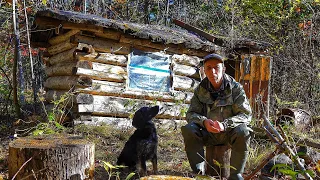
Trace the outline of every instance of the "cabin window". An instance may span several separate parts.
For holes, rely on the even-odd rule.
[[[127,86],[129,90],[135,89],[136,90],[142,90],[162,92],[169,92],[171,88],[171,69],[170,71],[171,56],[158,52],[150,53],[152,52],[144,52],[136,50],[129,54],[128,71],[128,77]]]

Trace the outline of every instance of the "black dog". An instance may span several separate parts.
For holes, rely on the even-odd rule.
[[[129,139],[126,143],[124,148],[118,158],[117,165],[123,165],[128,166],[131,170],[135,171],[138,164],[141,167],[140,172],[142,176],[146,175],[147,170],[146,169],[146,160],[152,160],[153,170],[154,174],[157,174],[157,150],[158,140],[157,135],[156,128],[152,120],[159,112],[159,106],[155,106],[153,107],[143,107],[136,111],[133,118],[132,124],[136,129],[133,135]]]

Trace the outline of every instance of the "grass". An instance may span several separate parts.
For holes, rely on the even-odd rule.
[[[95,179],[106,179],[108,176],[102,165],[102,161],[108,162],[115,165],[118,156],[123,148],[125,143],[133,133],[135,129],[131,127],[125,128],[118,128],[108,125],[94,126],[78,125],[73,128],[72,133],[74,133],[82,136],[90,141],[95,143],[95,158],[96,162]],[[180,128],[181,125],[176,126],[167,126],[157,123],[157,129],[159,141],[158,152],[158,166],[159,174],[164,175],[170,175],[187,177],[191,176],[190,172],[191,172],[184,148],[183,140]],[[248,173],[254,169],[260,163],[266,158],[268,154],[275,150],[275,145],[268,140],[256,136],[251,142],[249,156],[245,171]],[[7,147],[9,142],[9,138],[7,142],[3,142],[0,146],[0,172],[7,172],[7,165],[8,151]],[[317,141],[319,140],[319,126],[316,126],[306,133],[300,130],[299,135],[301,137],[310,137]],[[121,179],[124,179],[130,172],[121,171],[120,174]],[[292,129],[286,129],[289,139],[292,133]],[[151,171],[152,167],[151,163],[147,163],[148,170]],[[6,133],[2,140],[8,136]]]
[[[168,127],[163,128],[162,126],[158,125],[157,130],[159,140],[158,151],[158,164],[159,174],[166,175],[190,176],[191,169],[185,153],[183,140],[180,128]],[[102,161],[110,162],[111,164],[115,164],[118,156],[123,148],[125,143],[134,131],[135,129],[130,127],[128,128],[116,128],[108,125],[96,126],[91,126],[79,125],[74,128],[75,133],[82,135],[90,141],[94,142],[96,146],[95,158],[97,162]],[[253,139],[251,143],[250,150],[249,159],[247,163],[246,169],[254,169],[268,154],[274,150],[275,146],[266,140],[257,140]],[[97,167],[96,178],[97,180],[100,176],[104,176],[104,170]],[[152,169],[151,163],[147,163],[148,170],[151,171]],[[127,172],[126,174],[122,174],[123,178],[131,172]]]

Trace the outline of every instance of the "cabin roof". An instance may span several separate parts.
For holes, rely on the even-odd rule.
[[[50,22],[52,26],[53,25],[57,25],[57,21],[60,22],[66,22],[78,24],[88,25],[92,25],[95,27],[103,27],[103,28],[116,30],[133,36],[137,38],[148,39],[156,43],[171,44],[182,45],[186,48],[200,50],[211,53],[216,51],[217,47],[222,46],[222,44],[228,44],[228,38],[224,37],[216,37],[216,40],[223,43],[221,44],[216,44],[186,30],[178,28],[155,25],[133,23],[125,21],[104,18],[96,15],[90,14],[85,14],[78,12],[47,9],[46,10],[37,11],[36,18],[39,18],[43,17],[48,19],[47,27],[50,27]],[[234,48],[246,48],[253,49],[256,51],[263,51],[272,45],[268,43],[255,41],[248,39],[239,39],[234,41]],[[47,39],[54,36],[52,32],[50,33],[41,31],[39,32],[34,32],[32,40],[35,42],[44,41],[43,34],[47,34]],[[37,25],[37,19],[35,24]],[[48,33],[50,36],[48,38]],[[36,26],[40,29],[39,26]]]
[[[133,36],[139,38],[144,39],[148,39],[155,43],[174,44],[182,44],[186,48],[201,50],[208,52],[214,52],[217,46],[213,43],[201,38],[200,37],[185,30],[181,29],[163,26],[155,25],[133,23],[129,22],[111,19],[104,18],[96,15],[79,13],[79,12],[57,10],[45,9],[47,10],[38,11],[35,18],[44,17],[60,21],[63,22],[67,22],[79,24],[92,25],[109,29],[113,29]],[[47,22],[49,28],[51,22]],[[37,36],[37,33],[33,33],[33,36]],[[36,39],[39,41],[40,38]],[[54,22],[51,23],[54,24]]]

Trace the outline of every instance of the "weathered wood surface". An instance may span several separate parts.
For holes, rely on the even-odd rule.
[[[165,175],[152,175],[148,176],[145,176],[140,178],[140,180],[194,180],[194,178],[185,177],[181,176],[177,176]]]
[[[194,78],[198,78],[199,80],[200,76],[198,72],[196,67],[192,67],[187,65],[176,64],[176,62],[173,67],[173,73],[177,75],[186,76]]]
[[[70,76],[75,74],[75,71],[74,73],[76,67],[88,69],[93,69],[93,65],[91,61],[73,61],[75,62],[70,62],[60,63],[53,66],[46,67],[45,71],[48,77],[49,76],[65,76],[69,75]]]
[[[76,35],[71,38],[71,42],[74,43],[84,43],[92,45],[93,48],[97,51],[111,53],[118,54],[127,55],[131,52],[131,48],[129,44],[120,43],[116,41],[100,38],[89,37],[85,36]]]
[[[180,102],[184,103],[189,104],[193,94],[192,92],[184,92],[180,91],[168,92],[160,92],[138,91],[132,91],[126,89],[126,87],[125,83],[111,82],[105,81],[93,80],[92,87],[84,88],[79,88],[75,89],[75,92],[85,93],[94,95],[111,96],[116,96],[121,97],[138,99],[153,100],[161,101],[166,102]]]
[[[95,32],[94,34],[99,37],[104,38],[110,39],[114,40],[119,41],[122,33],[119,31],[118,31],[111,29],[104,28],[102,33],[100,32]]]
[[[74,123],[77,124],[93,125],[95,126],[105,124],[112,125],[113,127],[124,128],[132,127],[132,119],[131,121],[130,117],[124,118],[110,117],[98,116],[84,115],[80,115],[80,117],[75,120]],[[154,122],[162,128],[167,129],[177,129],[182,127],[182,126],[187,124],[187,122],[183,120],[165,119],[153,119],[153,123]]]
[[[200,84],[200,82],[194,79],[188,77],[176,75],[174,76],[173,77],[173,86],[174,90],[185,91],[193,92],[196,87]]]
[[[75,43],[70,43],[70,42],[69,38],[68,40],[63,42],[49,47],[47,50],[50,55],[54,55],[60,53],[71,49],[77,46],[77,44]]]
[[[125,34],[121,35],[120,40],[119,42],[122,43],[129,44],[133,46],[142,46],[151,48],[156,49],[160,51],[163,51],[168,48],[168,46],[162,43],[154,43],[151,41],[147,39],[143,39],[135,38],[134,37],[129,35],[123,35]]]
[[[52,65],[56,64],[70,61],[74,61],[75,60],[74,55],[74,53],[77,47],[74,47],[69,50],[59,53],[55,55],[54,55],[48,59],[49,64]]]
[[[222,177],[227,178],[230,176],[230,166],[231,148],[228,146],[207,146],[206,149],[206,160],[209,164],[208,166],[207,164],[206,174],[213,176],[218,176]],[[221,166],[220,167],[213,161],[217,161]],[[221,167],[221,171],[220,169]]]
[[[94,96],[94,104],[78,104],[78,113],[91,113],[94,115],[106,116],[123,117],[128,117],[138,109],[143,106],[149,106],[155,103],[154,101],[135,99],[117,97],[103,96]],[[156,104],[160,105],[160,113],[155,117],[163,119],[171,119],[169,118],[178,119],[185,119],[185,115],[189,105],[185,104],[178,104],[166,102],[167,103],[161,102],[156,102]]]
[[[119,66],[111,65],[88,61],[77,61],[79,62],[60,63],[53,66],[47,67],[45,71],[48,76],[63,76],[80,75],[87,76],[94,79],[107,80],[121,81],[122,82],[125,78],[126,74],[126,68]]]
[[[200,61],[204,60],[196,56],[189,56],[185,54],[179,55],[181,54],[174,54],[172,57],[173,62],[184,65],[186,65],[190,66],[195,67],[199,65]]]
[[[97,71],[89,69],[80,68],[76,68],[74,72],[75,72],[74,75],[86,76],[89,78],[98,80],[102,80],[118,82],[124,82],[126,78],[126,73],[122,67],[120,68],[113,66],[112,69],[109,70],[110,72]]]
[[[44,86],[46,88],[51,89],[64,90],[68,90],[72,88],[77,87],[83,88],[88,87],[92,85],[92,81],[91,78],[84,76],[52,76],[54,77],[50,77],[45,81]]]
[[[73,29],[75,30],[71,30],[66,33],[52,38],[47,41],[52,45],[55,45],[61,43],[70,39],[70,37],[80,32],[80,30],[78,29]]]
[[[124,55],[117,55],[110,53],[92,53],[90,54],[81,52],[77,52],[76,55],[76,59],[79,60],[87,60],[91,61],[96,62],[107,64],[111,64],[121,66],[127,66],[127,61],[128,63],[127,57]]]
[[[89,142],[86,140],[79,137],[71,136],[64,136],[48,137],[42,136],[44,137],[26,137],[17,139],[9,143],[9,179],[15,178],[16,179],[24,179],[28,180],[39,179],[53,180],[60,179],[75,179],[79,180],[90,179],[94,179],[93,174],[94,176],[94,144]]]

